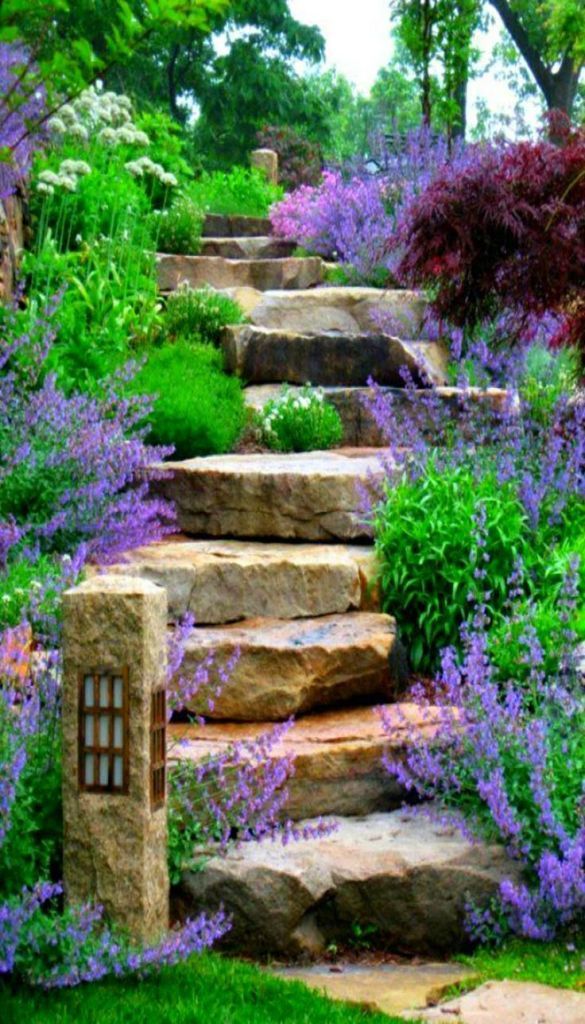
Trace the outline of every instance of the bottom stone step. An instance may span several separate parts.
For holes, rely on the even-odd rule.
[[[222,905],[233,921],[225,943],[233,950],[248,954],[299,957],[322,955],[329,944],[347,942],[355,933],[355,925],[368,929],[371,944],[397,952],[446,954],[466,946],[465,905],[470,900],[481,904],[495,895],[503,878],[519,878],[519,870],[500,847],[468,842],[454,827],[442,827],[413,812],[396,811],[338,820],[336,832],[318,840],[302,840],[287,844],[249,842],[224,857],[210,857],[198,871],[185,872],[176,895],[175,911],[189,917]]]
[[[402,760],[414,736],[428,738],[436,726],[432,717],[423,719],[417,705],[411,704],[386,706],[387,716],[396,723],[391,741],[384,732],[378,712],[372,708],[349,708],[305,716],[297,721],[272,753],[275,758],[292,753],[295,759],[295,772],[288,784],[289,797],[285,814],[294,821],[323,815],[361,815],[401,805],[406,793],[383,767],[382,757],[385,750],[396,760]],[[187,760],[196,764],[210,757],[221,755],[235,742],[252,740],[272,729],[272,723],[208,723],[202,726],[175,724],[170,726],[169,760],[171,764]],[[409,726],[415,731],[409,735]]]

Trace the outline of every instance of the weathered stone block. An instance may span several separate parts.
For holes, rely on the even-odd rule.
[[[96,576],[64,594],[63,792],[64,834],[64,879],[67,902],[74,904],[92,900],[103,905],[108,916],[142,942],[162,934],[168,925],[168,894],[166,806],[151,806],[151,705],[153,692],[165,684],[167,607],[165,591],[148,581],[120,576]],[[84,674],[115,675],[126,669],[128,673],[128,711],[127,716],[128,784],[126,792],[91,792],[81,789],[79,748],[80,736],[79,701]]]

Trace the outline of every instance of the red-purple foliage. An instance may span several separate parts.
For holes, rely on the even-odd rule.
[[[310,140],[289,126],[264,125],[257,135],[258,146],[275,150],[279,158],[279,172],[281,181],[287,189],[294,189],[301,185],[316,185],[320,181],[324,162],[323,153],[320,145]]]
[[[578,344],[585,354],[585,338],[582,331],[585,313],[585,129],[573,130],[566,124],[561,145],[546,141],[471,146],[413,201],[402,223],[402,235],[406,250],[398,272],[408,284],[431,286],[435,292],[434,307],[438,315],[460,326],[473,325],[505,308],[527,315],[552,311],[563,313],[566,321],[557,342]]]

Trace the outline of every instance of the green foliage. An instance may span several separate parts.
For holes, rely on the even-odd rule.
[[[210,19],[227,10],[228,0],[146,0],[129,0],[123,3],[113,0],[4,0],[0,6],[0,41],[23,41],[29,45],[31,54],[29,66],[22,71],[29,92],[41,87],[47,90],[50,111],[58,109],[66,99],[76,95],[87,85],[93,82],[116,62],[127,62],[153,33],[179,27],[204,34],[209,29]],[[28,125],[29,134],[35,134],[39,127],[39,122]]]
[[[532,942],[524,940],[512,940],[497,949],[479,947],[471,956],[461,956],[457,958],[473,972],[473,978],[457,987],[466,991],[490,980],[531,981],[563,989],[583,989],[583,961],[585,957],[585,943],[572,941],[560,941],[552,943]]]
[[[340,444],[343,433],[342,423],[336,409],[324,400],[323,390],[314,390],[308,385],[296,391],[285,386],[277,398],[268,402],[258,414],[258,425],[262,440],[272,450],[284,452],[297,452],[328,449]]]
[[[2,592],[0,598],[0,634],[6,627],[17,627],[23,620],[24,616],[35,625],[36,619],[40,616],[53,613],[62,591],[61,581],[62,575],[59,565],[52,557],[41,555],[36,558],[20,556],[11,562],[2,570]],[[31,610],[31,597],[41,595],[38,605]],[[16,500],[20,503],[23,495],[15,494]],[[8,482],[13,493],[13,478]],[[26,483],[23,489],[26,494],[29,489]],[[6,507],[0,514],[6,517]]]
[[[533,346],[528,353],[520,384],[520,394],[529,407],[531,417],[538,423],[544,425],[550,421],[552,410],[563,393],[569,393],[577,383],[579,372],[579,362],[577,352],[573,349],[564,349],[554,353],[545,347]]]
[[[362,1008],[335,1002],[297,982],[284,981],[253,965],[211,954],[202,954],[186,964],[163,970],[159,976],[147,979],[100,983],[63,992],[45,993],[39,990],[0,988],[3,1024],[21,1024],[24,1019],[36,1024],[111,1024],[145,1024],[155,1016],[158,1024],[261,1024],[359,1024],[401,1024],[397,1018],[374,1012],[364,1015]]]
[[[458,645],[461,625],[468,620],[472,599],[482,596],[474,570],[486,569],[485,587],[490,596],[487,604],[494,623],[494,650],[504,673],[514,653],[513,637],[504,637],[498,630],[499,617],[508,600],[509,581],[516,558],[521,557],[527,571],[527,596],[539,606],[536,613],[538,632],[550,657],[554,657],[561,623],[553,601],[559,595],[571,552],[578,550],[583,523],[582,512],[573,504],[556,529],[544,525],[534,532],[513,483],[499,484],[494,469],[476,472],[468,466],[446,467],[431,459],[423,475],[413,482],[405,479],[389,485],[384,503],[377,512],[375,527],[384,609],[396,616],[414,668],[431,672],[441,647]],[[482,506],[486,514],[486,548],[477,547],[477,516]]]
[[[199,253],[201,246],[201,235],[204,217],[200,209],[189,196],[181,195],[175,197],[169,206],[156,215],[157,241],[157,248],[160,252],[191,255],[195,255]]]
[[[263,173],[257,169],[249,169],[242,166],[237,166],[226,172],[219,171],[203,174],[188,187],[187,195],[201,211],[227,215],[236,215],[260,217],[266,217],[272,204],[280,200],[284,194],[282,188],[269,183]]]
[[[0,901],[21,891],[24,886],[34,886],[40,879],[59,878],[62,870],[62,837],[60,731],[55,723],[54,729],[43,729],[27,738],[27,757],[25,766],[17,782],[16,797],[12,805],[9,831],[0,845]],[[0,764],[9,764],[11,759],[4,755],[9,743],[9,733],[13,726],[12,718],[14,708],[0,700]]]
[[[228,296],[210,288],[192,289],[188,286],[181,286],[168,297],[164,320],[164,331],[167,337],[173,340],[182,339],[193,342],[198,340],[216,345],[219,343],[222,330],[228,325],[243,323],[246,318],[239,304]]]
[[[214,346],[199,343],[190,344],[182,340],[172,344],[150,350],[145,363],[129,386],[133,393],[157,395],[153,410],[150,416],[148,441],[155,444],[174,445],[175,457],[181,459],[230,451],[245,423],[244,404],[240,382],[235,378],[226,376],[222,368],[222,355]]]

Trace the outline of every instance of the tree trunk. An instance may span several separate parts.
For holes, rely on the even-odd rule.
[[[458,111],[458,115],[457,119],[453,125],[452,132],[453,138],[465,138],[467,125],[467,104],[468,76],[465,74],[458,78],[454,88],[454,99],[457,105]]]
[[[544,97],[548,110],[556,109],[563,110],[570,118],[576,96],[579,78],[583,63],[577,63],[570,55],[566,54],[558,71],[553,72],[533,45],[519,18],[511,8],[508,0],[487,0],[497,12],[521,54]]]

